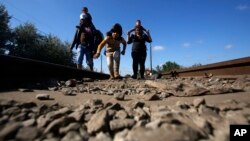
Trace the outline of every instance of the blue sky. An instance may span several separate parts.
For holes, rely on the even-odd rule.
[[[151,44],[152,47],[153,68],[163,64],[167,61],[175,62],[181,66],[188,67],[200,63],[204,65],[217,62],[244,57],[250,56],[250,0],[0,0],[1,3],[5,5],[9,13],[13,17],[10,24],[14,27],[25,22],[30,22],[34,24],[42,34],[52,34],[59,37],[63,41],[67,41],[71,42],[75,31],[75,27],[79,22],[79,15],[83,6],[87,6],[92,16],[96,28],[100,29],[104,34],[117,22],[121,24],[125,33],[132,28],[133,28],[137,19],[141,20],[144,27],[150,30],[153,41]],[[133,73],[132,72],[131,45],[128,45],[125,56],[122,56],[121,61],[120,71],[122,75]],[[94,61],[96,70],[100,71],[101,58]],[[107,73],[106,59],[103,55],[103,71]],[[146,67],[150,68],[149,49],[146,63]],[[126,33],[122,36],[126,39]],[[151,45],[147,44],[148,50]]]

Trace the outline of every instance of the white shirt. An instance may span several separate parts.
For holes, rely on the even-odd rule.
[[[87,17],[88,16],[84,13],[81,13],[80,16],[80,21],[82,19],[86,19]]]

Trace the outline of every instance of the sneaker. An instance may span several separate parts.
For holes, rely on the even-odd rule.
[[[145,79],[144,75],[141,75],[141,79],[144,80]]]
[[[138,78],[134,75],[130,78],[135,79],[136,79]]]
[[[141,77],[140,80],[145,80],[145,78],[143,77]]]
[[[113,79],[120,80],[122,80],[122,77],[121,76],[117,76]]]

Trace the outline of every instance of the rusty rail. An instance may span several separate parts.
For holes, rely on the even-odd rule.
[[[18,57],[11,56],[7,55],[0,55],[0,64],[1,68],[0,79],[0,87],[10,87],[22,84],[27,82],[31,82],[43,80],[48,79],[57,79],[64,80],[73,78],[80,79],[84,78],[103,79],[108,79],[110,75],[95,72],[91,72],[86,70],[79,70],[74,68],[61,65],[44,62],[35,60]],[[162,73],[162,77],[181,76],[179,77],[196,76],[204,76],[212,74],[213,76],[230,75],[250,75],[250,57],[243,58],[232,60],[211,64],[201,66],[197,67]]]
[[[24,83],[38,81],[48,79],[58,79],[63,80],[75,78],[76,79],[88,78],[99,79],[108,79],[110,75],[84,70],[79,70],[72,67],[65,66],[56,64],[39,61],[25,58],[17,57],[6,55],[0,55],[0,64],[1,68],[0,79],[0,88],[3,87],[10,87]]]
[[[163,77],[178,76],[182,77],[193,76],[206,76],[210,74],[214,75],[212,76],[231,75],[249,75],[250,73],[250,57],[246,57],[244,58],[237,59],[211,64],[205,65],[197,67],[184,69],[162,73]]]

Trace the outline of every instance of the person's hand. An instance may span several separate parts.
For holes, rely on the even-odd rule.
[[[125,55],[125,50],[122,50],[121,53],[123,55]]]
[[[95,53],[93,57],[93,58],[97,59],[100,55],[100,53]]]

